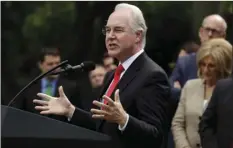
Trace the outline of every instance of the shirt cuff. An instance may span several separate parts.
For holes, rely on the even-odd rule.
[[[119,125],[118,124],[118,128],[122,133],[124,131],[128,123],[129,117],[129,115],[127,113],[126,116],[127,117],[125,125],[122,127]]]
[[[72,118],[75,111],[74,111],[71,116],[72,117],[67,117],[67,120],[70,122]]]

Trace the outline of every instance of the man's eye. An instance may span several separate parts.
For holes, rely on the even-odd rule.
[[[108,33],[112,30],[109,29],[106,29],[105,32]]]
[[[121,28],[116,28],[115,31],[118,32],[123,32],[123,29]]]

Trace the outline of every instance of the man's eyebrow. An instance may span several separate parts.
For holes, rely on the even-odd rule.
[[[114,25],[116,26],[112,26],[112,28],[124,28],[124,26],[118,25]],[[111,26],[107,26],[106,24],[105,28],[111,28]]]

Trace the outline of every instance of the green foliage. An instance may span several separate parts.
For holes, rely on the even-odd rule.
[[[9,76],[8,72],[15,76],[9,77],[17,79],[22,76],[18,73],[21,66],[27,70],[22,70],[25,75],[28,74],[28,70],[36,67],[36,61],[34,57],[36,54],[38,49],[45,46],[54,46],[62,49],[62,55],[66,58],[67,56],[73,60],[77,64],[78,60],[86,60],[88,58],[101,61],[102,54],[105,50],[104,37],[101,33],[101,29],[105,24],[105,22],[117,2],[101,2],[93,1],[77,2],[69,1],[57,2],[53,1],[25,2],[2,2],[2,59],[3,63],[7,63],[6,68],[3,74]],[[165,68],[172,60],[172,56],[179,50],[179,46],[186,40],[197,34],[194,28],[198,28],[204,12],[214,6],[213,10],[221,6],[220,13],[233,13],[233,2],[229,1],[222,1],[218,3],[206,2],[205,3],[208,7],[203,6],[204,10],[199,10],[203,3],[200,1],[195,9],[194,6],[195,2],[173,1],[125,1],[123,2],[137,5],[143,11],[148,28],[146,49],[150,57]]]
[[[233,2],[231,1],[222,1],[221,4],[221,12],[224,13],[233,13]]]
[[[62,41],[58,38],[63,38],[62,35],[64,35],[68,32],[72,32],[73,25],[75,20],[75,11],[74,2],[45,2],[42,6],[37,8],[34,12],[34,13],[29,14],[25,20],[22,30],[24,37],[29,40],[27,41],[32,44],[31,45],[32,48],[38,46],[40,47],[47,44],[58,44],[55,42],[59,42]]]

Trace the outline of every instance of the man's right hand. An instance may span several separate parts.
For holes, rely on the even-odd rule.
[[[33,100],[33,104],[34,103],[39,105],[35,106],[35,109],[40,111],[40,114],[44,114],[49,115],[47,114],[63,115],[70,119],[71,119],[73,114],[75,110],[75,109],[74,105],[72,105],[66,96],[63,90],[62,86],[60,86],[59,89],[59,95],[61,95],[57,98],[58,97],[54,97],[41,93],[36,94],[41,98],[43,99],[41,100],[36,100],[38,99]],[[44,101],[47,100],[49,101]]]
[[[174,88],[181,89],[181,85],[180,85],[179,81],[175,81],[174,84]]]

